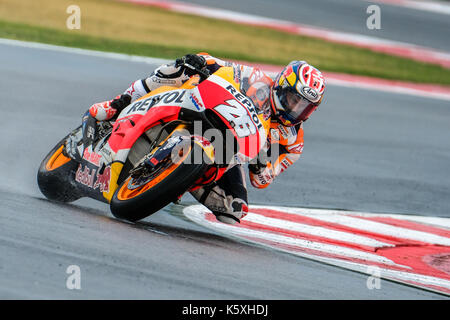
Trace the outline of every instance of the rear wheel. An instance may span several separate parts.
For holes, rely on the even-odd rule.
[[[76,172],[78,164],[72,159],[66,156],[63,151],[66,137],[51,150],[41,163],[37,176],[37,180],[40,191],[50,200],[62,202],[72,202],[82,197],[77,190],[72,178]]]
[[[129,176],[122,182],[112,197],[110,205],[111,211],[115,217],[131,221],[136,221],[144,218],[156,212],[175,200],[194,184],[204,173],[209,165],[204,163],[198,164],[184,163],[184,160],[194,153],[195,148],[201,148],[193,143],[186,154],[180,155],[180,159],[175,163],[169,159],[155,167],[152,172],[146,175],[136,178]]]

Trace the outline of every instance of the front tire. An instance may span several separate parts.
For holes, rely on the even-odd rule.
[[[172,163],[172,165],[166,168],[151,180],[140,186],[133,188],[131,175],[124,180],[115,192],[111,200],[110,207],[112,214],[118,218],[134,222],[142,219],[156,212],[164,207],[174,201],[194,184],[204,173],[209,165],[204,163],[198,164],[189,164],[182,162],[180,163]],[[195,149],[199,147],[194,144],[188,153],[192,153]]]
[[[65,137],[51,150],[41,163],[37,176],[37,182],[40,190],[44,196],[50,200],[61,202],[72,202],[82,197],[81,196],[74,185],[72,179],[77,169],[78,164],[72,159],[63,154],[65,141]]]

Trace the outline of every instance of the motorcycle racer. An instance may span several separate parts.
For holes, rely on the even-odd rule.
[[[270,119],[270,127],[264,151],[269,155],[274,153],[275,157],[248,165],[250,183],[256,188],[262,189],[268,187],[277,176],[298,160],[303,150],[303,123],[317,108],[322,101],[325,87],[324,79],[320,71],[304,61],[293,61],[286,66],[274,80],[257,68],[224,61],[211,56],[206,53],[186,55],[172,63],[159,66],[148,78],[137,80],[122,94],[111,100],[97,103],[88,108],[90,115],[100,121],[112,120],[130,103],[152,91],[164,85],[178,87],[200,71],[210,75],[222,67],[233,67],[235,81],[240,84],[240,92],[250,98],[266,119]],[[220,180],[213,184],[196,190],[191,193],[197,200],[211,210],[219,221],[231,224],[238,222],[247,214],[248,210],[247,188],[243,166],[239,164],[228,169]],[[276,146],[277,153],[273,152]]]

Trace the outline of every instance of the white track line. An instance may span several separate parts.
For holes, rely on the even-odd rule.
[[[200,224],[207,225],[215,229],[238,236],[257,238],[264,240],[275,242],[286,245],[294,246],[300,249],[302,248],[344,256],[349,258],[365,260],[373,263],[377,263],[407,268],[409,267],[397,264],[385,257],[359,250],[342,247],[340,246],[293,238],[266,232],[234,227],[233,226],[217,222],[212,222],[205,220],[200,210],[209,211],[204,206],[198,205],[185,208],[184,213],[192,220]]]
[[[271,227],[283,229],[308,234],[333,240],[337,240],[347,242],[354,244],[367,246],[376,248],[385,247],[394,247],[394,245],[376,240],[371,238],[350,233],[317,226],[308,225],[290,221],[267,217],[254,213],[250,211],[244,219],[247,221],[264,225]]]
[[[314,216],[314,219],[338,224],[349,227],[374,233],[406,239],[424,242],[439,245],[450,246],[450,238],[448,238],[425,232],[413,230],[382,223],[340,214],[320,214]],[[284,212],[295,214],[302,216],[304,213],[300,214],[297,210],[290,208],[283,208]]]
[[[404,214],[406,215],[394,214],[371,214],[355,212],[356,213],[350,213],[353,215],[365,217],[369,216],[374,217],[381,217],[399,219],[405,220],[413,222],[417,222],[423,224],[437,227],[443,229],[450,229],[450,218],[445,218],[426,216],[420,216],[412,215]]]
[[[315,218],[318,215],[352,215],[366,217],[387,217],[400,219],[432,225],[437,227],[450,229],[450,218],[429,216],[402,214],[374,213],[351,211],[334,210],[326,209],[298,208],[283,207],[283,211],[296,214],[303,215],[311,216]],[[279,210],[279,207],[271,206],[252,205],[251,208]]]
[[[99,51],[84,49],[68,47],[47,44],[41,43],[24,41],[8,39],[0,38],[0,44],[5,45],[28,48],[66,53],[72,54],[76,54],[95,57],[127,61],[140,63],[157,64],[162,64],[170,62],[171,60],[156,58],[140,56],[117,53]]]
[[[371,255],[362,255],[363,251],[353,250],[336,250],[335,246],[316,246],[317,244],[313,242],[306,242],[286,241],[285,237],[243,228],[235,227],[218,222],[212,222],[205,219],[204,214],[209,211],[202,205],[192,205],[184,209],[183,212],[189,219],[203,226],[217,230],[231,236],[240,238],[247,241],[299,256],[367,274],[371,274],[369,268],[371,262],[385,264],[386,268],[380,267],[379,269],[381,278],[402,282],[423,288],[423,286],[434,286],[440,288],[446,289],[447,295],[450,288],[450,281],[444,279],[426,275],[418,274],[413,272],[388,269],[388,265],[402,267],[411,270],[409,266],[402,266],[394,263],[390,260],[386,258],[377,259]],[[367,264],[355,262],[337,258],[325,257],[305,252],[278,247],[275,245],[264,243],[264,240],[286,244],[324,252],[331,254],[343,255],[349,258],[364,259],[369,262]],[[310,209],[305,209],[305,211],[318,211],[314,214],[308,214],[316,218],[320,216],[331,215],[361,214],[367,216],[372,215],[368,213],[347,212],[332,210]],[[293,208],[282,208],[263,206],[252,206],[252,208],[262,208],[286,211]],[[273,221],[268,219],[265,224],[270,226]],[[425,289],[434,290],[433,288],[425,287]],[[296,210],[303,211],[303,207]],[[382,214],[374,214],[377,216]],[[427,217],[423,217],[425,221]]]
[[[423,11],[427,11],[446,15],[450,15],[450,4],[441,2],[433,1],[422,1],[400,0],[364,0],[370,2],[375,2],[382,3],[394,6],[400,6]]]

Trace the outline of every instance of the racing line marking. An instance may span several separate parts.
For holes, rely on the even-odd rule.
[[[249,208],[249,213],[239,224],[230,225],[219,222],[207,208],[199,204],[184,208],[183,212],[186,217],[203,226],[217,231],[228,236],[265,246],[299,256],[363,273],[370,274],[370,267],[378,267],[382,278],[445,294],[450,296],[450,218],[445,218],[395,214],[380,214],[337,210],[260,206],[254,205]]]

